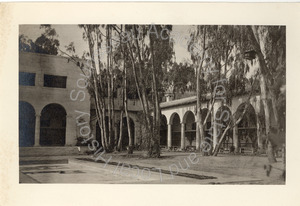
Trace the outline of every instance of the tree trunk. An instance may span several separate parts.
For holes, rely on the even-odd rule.
[[[120,130],[118,142],[117,148],[119,152],[120,151],[122,150],[122,145],[123,131],[123,111],[122,109],[120,116]]]
[[[203,36],[203,44],[202,48],[203,48],[201,59],[201,61],[198,69],[197,70],[197,95],[196,114],[197,124],[197,128],[196,133],[197,131],[198,143],[196,139],[196,149],[202,153],[202,155],[206,155],[208,153],[204,151],[204,150],[200,148],[201,143],[204,141],[204,135],[205,137],[203,122],[202,123],[201,106],[201,88],[200,81],[202,69],[203,64],[205,56],[205,52],[206,42],[205,44],[206,38],[206,27],[204,27]]]
[[[135,43],[136,50],[138,59],[138,73],[136,69],[136,64],[134,60],[133,52],[132,47],[128,41],[127,43],[129,50],[129,55],[131,60],[134,77],[135,81],[136,87],[140,101],[142,104],[143,111],[145,122],[146,134],[145,134],[147,142],[151,141],[153,135],[152,132],[152,123],[150,119],[149,106],[148,100],[146,96],[146,93],[145,86],[142,79],[145,77],[143,77],[142,68],[142,62],[140,52],[140,48],[138,43],[136,27],[134,26],[133,26],[135,37],[134,41]]]
[[[286,150],[285,143],[282,147],[282,153],[283,167],[283,172],[282,176],[284,179],[285,181],[286,175]]]
[[[107,106],[108,114],[108,149],[110,149],[112,140],[112,120],[111,122],[112,117],[111,102],[111,76],[110,59],[111,52],[110,50],[109,52],[107,48],[107,87],[108,101],[108,108]],[[106,43],[108,49],[109,47],[110,49],[110,29],[109,25],[107,25],[106,32]]]
[[[114,134],[115,134],[115,125],[116,127],[115,122],[115,115],[114,98],[115,100],[114,95],[115,86],[114,81],[114,75],[113,71],[114,72],[112,69],[111,74],[112,72],[111,82],[111,104],[110,102],[111,106],[111,126],[112,124],[111,138],[110,147],[113,148],[115,147],[115,141],[114,139],[116,138]],[[113,62],[112,55],[110,55],[111,68],[113,69],[114,67]],[[110,41],[112,41],[111,38]],[[112,45],[112,43],[109,44]]]
[[[152,72],[153,86],[154,106],[154,111],[153,132],[152,139],[150,145],[148,156],[160,157],[160,148],[159,144],[160,134],[160,119],[161,115],[159,102],[158,98],[157,83],[157,78],[155,66],[154,55],[154,48],[153,36],[152,39],[150,34],[150,48],[152,59]]]
[[[268,159],[270,163],[276,162],[276,160],[274,152],[274,147],[272,141],[270,141],[270,112],[269,105],[267,99],[267,91],[265,79],[264,75],[261,75],[260,81],[261,95],[262,100],[264,108],[265,114],[266,136],[267,134],[267,151]]]
[[[142,94],[142,88],[141,90],[142,84],[139,80],[141,79],[138,76],[136,66],[134,60],[133,52],[131,46],[129,42],[127,42],[129,49],[129,55],[132,65],[133,74],[138,95],[140,102],[141,102],[144,116],[146,129],[148,133],[151,132],[151,129],[149,128],[150,122],[148,118],[147,117],[147,113],[146,104],[144,100],[144,98]],[[141,78],[143,78],[142,76]]]
[[[277,134],[281,133],[282,132],[281,129],[282,129],[280,124],[279,122],[279,118],[277,106],[277,100],[273,91],[274,90],[270,90],[270,93],[272,102],[272,106],[274,115],[275,123],[276,125],[275,126],[277,129]],[[281,141],[284,143],[279,142],[280,144],[276,146],[281,148],[282,157],[283,165],[283,172],[282,176],[285,180],[286,164],[286,158],[285,137],[286,139],[285,135],[280,135],[281,139]],[[274,146],[276,145],[272,145]]]
[[[125,78],[127,78],[127,76],[125,72],[126,67],[125,66],[125,51],[122,45],[122,38],[120,34],[120,38],[119,40],[121,44],[120,43],[122,53],[123,55],[123,65],[124,77],[124,81],[122,89],[122,100],[123,106],[122,110],[121,110],[119,127],[120,127],[118,143],[117,147],[120,152],[122,150],[122,146],[123,130],[123,115],[124,111],[123,110],[125,106],[125,94],[127,97],[127,90],[125,90],[126,88]],[[123,25],[121,25],[121,32],[123,32]]]
[[[221,145],[222,145],[223,141],[225,138],[224,138],[226,134],[230,128],[230,122],[224,131],[217,145],[216,146],[215,150],[214,148],[213,156],[217,156]]]
[[[127,70],[125,66],[125,61],[124,64],[124,106],[126,118],[127,124],[128,135],[129,141],[128,150],[128,154],[132,154],[133,152],[133,141],[131,132],[130,123],[130,119],[128,113],[127,95]]]
[[[277,104],[277,100],[275,96],[275,95],[271,89],[270,88],[269,92],[271,99],[272,104],[272,108],[274,116],[275,124],[274,126],[276,127],[278,134],[280,131],[280,127],[278,113]]]
[[[266,78],[267,68],[264,57],[261,51],[260,45],[256,38],[255,37],[255,33],[257,32],[255,28],[250,26],[247,26],[248,32],[250,36],[250,40],[251,40],[257,54],[259,63],[260,79],[261,98],[263,103],[265,115],[265,123],[266,127],[267,143],[268,159],[270,163],[276,162],[276,159],[274,153],[274,147],[272,143],[269,139],[270,135],[270,111],[267,98],[267,89]]]

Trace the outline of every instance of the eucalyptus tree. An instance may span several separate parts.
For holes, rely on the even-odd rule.
[[[266,129],[266,134],[268,142],[268,158],[271,163],[276,161],[274,153],[275,146],[280,146],[285,145],[285,94],[282,95],[282,88],[285,88],[286,60],[286,30],[285,26],[247,26],[247,31],[254,50],[257,56],[259,64],[261,97],[263,104],[264,110]],[[270,114],[272,109],[275,121],[274,129],[276,128],[272,133],[271,128],[271,115]],[[272,107],[270,108],[268,101],[269,97],[271,98],[271,103]],[[279,115],[284,118],[283,122],[279,120]],[[279,134],[280,138],[276,138]]]
[[[99,126],[101,129],[101,143],[104,151],[109,152],[114,150],[116,141],[115,122],[114,94],[116,91],[116,86],[118,71],[116,63],[114,60],[115,52],[113,45],[114,38],[112,25],[79,25],[79,27],[83,29],[83,39],[88,42],[89,50],[83,57],[85,62],[80,65],[82,69],[88,69],[90,73],[88,76],[89,80],[89,91],[93,99],[96,110],[96,115]]]
[[[147,155],[151,157],[160,157],[160,151],[159,142],[160,134],[160,121],[161,113],[159,104],[160,104],[162,94],[161,87],[163,76],[162,70],[172,58],[173,54],[173,44],[170,38],[170,33],[173,27],[169,25],[125,25],[123,30],[117,25],[113,27],[122,37],[122,42],[123,48],[128,54],[129,60],[126,65],[130,66],[132,72],[137,93],[142,106],[143,116],[143,121],[145,130],[144,143],[147,149]]]
[[[57,39],[58,35],[56,31],[51,25],[47,24],[43,25],[40,25],[40,29],[42,29],[45,31],[34,41],[22,34],[19,37],[19,51],[30,52],[46,54],[54,55],[58,55],[58,48],[60,44],[59,40]]]
[[[188,92],[195,91],[196,87],[196,80],[195,71],[192,65],[186,62],[184,63],[180,63],[174,62],[173,64],[169,65],[168,69],[164,71],[163,87],[164,91],[172,91],[174,95],[174,98],[176,98],[176,94],[179,93],[185,94],[183,93]]]
[[[282,101],[276,101],[280,95],[280,88],[285,87],[285,27],[267,26],[212,26],[197,26],[195,30],[191,33],[191,40],[189,45],[189,49],[191,53],[194,64],[197,69],[197,119],[198,133],[203,141],[203,123],[201,120],[201,111],[200,107],[201,97],[201,90],[199,82],[203,79],[216,78],[220,79],[223,78],[230,80],[223,83],[226,89],[226,95],[228,101],[233,96],[242,93],[247,93],[245,86],[251,82],[254,90],[260,90],[264,109],[264,119],[266,127],[266,131],[268,142],[268,154],[270,162],[275,161],[272,142],[273,142],[270,133],[270,110],[267,98],[270,96],[277,129],[277,131],[283,130],[278,117],[278,111],[285,111],[281,106],[286,104],[284,98],[281,98]],[[250,50],[254,50],[256,54],[259,64],[258,70],[259,74],[260,85],[259,89],[252,81],[258,81],[253,76],[256,71],[250,71],[249,63],[243,54]],[[214,68],[216,74],[200,75],[201,72],[205,71],[204,64],[207,59],[211,62],[210,68]],[[212,106],[216,98],[216,91],[210,90],[211,104]],[[230,122],[231,126],[223,131],[226,132],[231,128],[235,127],[236,123]],[[222,143],[224,132],[216,145],[219,145]],[[246,74],[252,73],[252,77],[249,79],[246,78]],[[218,154],[218,147],[215,148],[214,155]],[[255,60],[255,55],[251,60],[251,66]],[[235,89],[232,88],[234,84]]]
[[[191,37],[188,48],[191,54],[191,58],[194,64],[196,70],[197,86],[196,93],[197,91],[196,120],[197,118],[196,144],[197,150],[201,150],[205,156],[207,153],[207,149],[201,147],[202,143],[206,137],[204,137],[204,128],[210,115],[214,117],[214,113],[213,109],[216,100],[220,98],[223,103],[230,103],[228,96],[231,94],[228,91],[228,77],[231,73],[231,69],[233,68],[238,56],[234,56],[233,54],[236,47],[236,32],[234,28],[230,26],[211,26],[205,25],[203,26],[195,26],[195,29],[191,31]],[[209,99],[210,106],[205,117],[202,117],[201,103],[206,96],[209,96],[210,100]]]

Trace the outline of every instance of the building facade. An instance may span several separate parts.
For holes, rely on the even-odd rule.
[[[78,145],[78,138],[92,138],[96,139],[101,143],[100,129],[96,119],[95,105],[93,100],[90,96],[86,87],[85,77],[78,66],[68,58],[60,56],[23,52],[19,52],[19,147],[32,147],[47,146],[51,147],[74,146]],[[128,100],[128,107],[130,119],[130,128],[132,132],[134,143],[138,144],[141,136],[141,126],[138,120],[138,113],[142,110],[139,101],[135,100]],[[120,96],[114,99],[116,125],[115,126],[116,136],[119,133],[121,109],[123,108],[122,101]],[[126,145],[128,138],[126,121],[123,121],[124,130],[123,139],[123,145]]]
[[[160,104],[162,113],[161,124],[161,135],[160,143],[168,148],[173,148],[183,150],[190,148],[199,149],[202,143],[196,131],[196,96],[164,102]],[[238,148],[242,150],[247,149],[254,149],[263,148],[263,139],[260,138],[264,128],[264,112],[262,103],[259,93],[250,97],[250,104],[247,108],[246,112],[238,125],[226,133],[225,139],[221,145],[221,149],[229,152],[234,150],[234,148]],[[205,135],[205,144],[210,144],[210,148],[215,148],[220,138],[222,133],[229,122],[229,116],[230,116],[238,111],[241,112],[244,110],[246,100],[248,99],[248,95],[241,96],[236,96],[231,99],[230,104],[217,99],[213,106],[212,113],[214,115],[209,115],[204,129]],[[208,99],[201,104],[203,122],[208,111],[211,106]],[[273,113],[271,110],[271,126],[276,124]]]
[[[84,113],[90,114],[90,97],[87,91],[84,87],[84,82],[79,68],[67,58],[59,56],[24,52],[20,52],[19,55],[19,146],[68,146],[75,145],[78,130],[76,124],[77,117]],[[89,115],[84,115],[85,122],[89,122]]]

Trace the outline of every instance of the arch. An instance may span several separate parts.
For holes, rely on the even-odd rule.
[[[186,123],[188,117],[191,118],[193,118],[190,116],[194,115],[193,116],[195,120],[195,115],[192,111],[188,110],[189,111],[186,111],[182,119],[182,123]]]
[[[66,136],[65,138],[66,132],[66,115],[67,115],[66,111],[63,106],[59,105],[61,104],[52,103],[47,105],[43,108],[41,113],[40,128],[40,145],[43,146],[64,146],[65,144]]]
[[[161,115],[160,133],[160,145],[163,146],[167,146],[167,129],[168,131],[167,119],[165,115]]]
[[[24,101],[19,101],[19,147],[29,147],[34,145],[35,137],[35,115],[36,115],[34,107],[29,103]]]
[[[179,115],[177,113],[173,113],[171,117],[172,122],[171,120],[172,125],[171,129],[172,133],[172,146],[179,147],[181,143],[181,124]]]
[[[255,110],[251,104],[249,104],[245,113],[241,120],[237,126],[238,130],[238,136],[239,140],[240,148],[250,148],[254,149],[258,147],[257,142],[257,116]],[[237,115],[242,114],[245,108],[246,104],[242,103],[237,109]]]
[[[186,146],[195,146],[196,144],[196,127],[195,116],[193,112],[191,111],[187,111],[184,116],[183,119],[184,120],[183,123],[185,123],[185,127],[184,131]]]
[[[174,117],[178,118],[177,117],[179,118],[179,123],[180,121],[180,117],[178,113],[174,112],[175,113],[172,113],[169,120],[169,124],[171,124],[172,126],[174,119]]]

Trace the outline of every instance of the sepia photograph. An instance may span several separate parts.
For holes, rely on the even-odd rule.
[[[19,183],[43,183],[142,184],[227,184],[285,185],[286,172],[286,25],[195,25],[153,24],[32,24],[19,25]]]
[[[223,3],[143,2],[77,2],[19,3],[0,3],[0,133],[0,205],[44,206],[119,205],[141,206],[166,205],[179,206],[188,205],[241,205],[245,206],[262,205],[298,205],[300,180],[299,171],[299,116],[300,112],[298,91],[300,50],[300,3]]]

